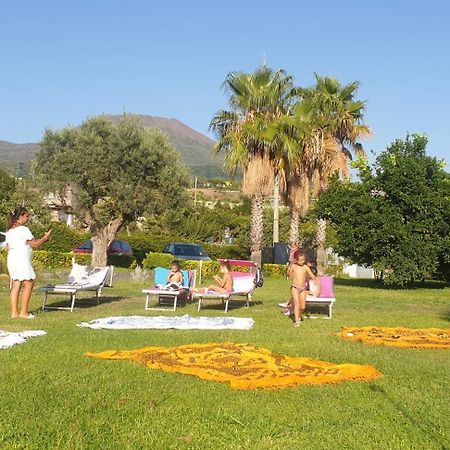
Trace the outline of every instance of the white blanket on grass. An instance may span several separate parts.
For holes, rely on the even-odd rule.
[[[44,335],[47,333],[42,330],[37,330],[18,332],[11,332],[0,330],[0,349],[9,348],[17,344],[21,344],[25,342],[27,338],[34,337]]]
[[[89,322],[80,323],[79,326],[95,329],[183,329],[187,330],[192,329],[204,329],[211,330],[226,329],[249,330],[254,325],[254,320],[250,318],[222,317],[192,317],[187,314],[182,316],[159,316],[155,317],[143,316],[123,316],[102,318],[93,320]]]

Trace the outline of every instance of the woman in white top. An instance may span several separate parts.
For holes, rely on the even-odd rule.
[[[6,248],[8,252],[7,261],[8,272],[12,281],[10,294],[11,304],[11,315],[12,319],[21,318],[31,319],[35,317],[28,312],[28,308],[34,284],[35,274],[31,263],[32,249],[37,248],[47,242],[51,234],[51,230],[47,231],[41,239],[35,239],[28,227],[25,226],[29,219],[30,214],[25,207],[20,207],[8,214],[8,228],[6,234]],[[18,296],[22,286],[21,305],[21,310],[19,315],[18,306]]]

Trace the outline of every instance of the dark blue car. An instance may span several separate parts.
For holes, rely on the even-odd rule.
[[[211,259],[205,250],[201,246],[196,244],[182,243],[169,243],[163,248],[163,253],[169,253],[173,255],[175,259],[200,260],[209,261]]]

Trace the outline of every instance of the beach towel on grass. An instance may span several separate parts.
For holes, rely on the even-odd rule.
[[[228,342],[221,343],[197,344],[189,344],[176,347],[149,347],[132,350],[114,350],[97,353],[86,353],[87,356],[101,359],[128,360],[143,364],[148,368],[197,376],[202,379],[228,383],[233,389],[259,389],[276,390],[306,384],[338,383],[344,381],[371,380],[383,376],[374,366],[344,363],[340,364],[300,357],[291,357],[272,353],[270,350],[252,345]]]
[[[0,330],[0,349],[9,348],[17,344],[21,344],[25,342],[27,338],[34,337],[44,335],[47,333],[42,330],[37,330],[18,332],[11,332]]]
[[[186,330],[193,329],[199,329],[214,330],[223,329],[248,330],[252,328],[254,320],[250,318],[224,317],[192,317],[187,314],[182,316],[158,316],[154,317],[144,316],[121,316],[96,319],[89,322],[80,323],[79,326],[94,329],[182,329]]]
[[[435,328],[417,329],[398,327],[393,328],[389,327],[381,327],[369,326],[367,327],[344,327],[340,333],[338,334],[342,339],[361,342],[376,345],[383,345],[392,347],[409,348],[450,349],[450,329],[439,329]]]

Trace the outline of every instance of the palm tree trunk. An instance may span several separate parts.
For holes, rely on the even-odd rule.
[[[316,238],[317,262],[318,274],[324,274],[327,269],[327,255],[325,247],[326,235],[326,231],[327,223],[325,219],[317,219]]]
[[[264,201],[264,195],[260,193],[252,196],[251,219],[251,229],[250,233],[251,243],[251,259],[260,266],[261,265],[262,249],[263,225]]]
[[[299,241],[299,232],[300,216],[298,208],[292,207],[290,213],[290,219],[289,240],[289,244],[291,247],[298,245]]]
[[[275,177],[273,196],[273,244],[278,243],[279,241],[279,205],[280,189],[280,185],[278,176]]]

